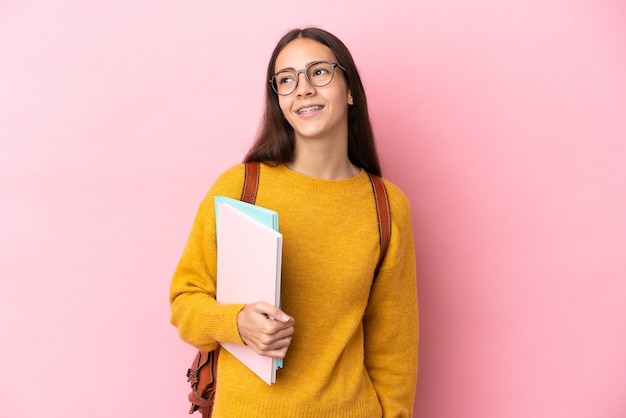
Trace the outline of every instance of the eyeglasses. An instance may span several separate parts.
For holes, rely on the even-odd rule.
[[[304,73],[307,80],[313,87],[323,87],[331,83],[334,77],[334,71],[336,66],[345,71],[347,71],[341,65],[328,61],[317,61],[308,64],[306,68],[297,71],[289,69],[282,70],[278,72],[268,81],[271,85],[274,91],[279,95],[285,96],[289,95],[295,91],[298,85],[300,73]]]

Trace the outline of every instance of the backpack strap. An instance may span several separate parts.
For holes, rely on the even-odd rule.
[[[376,276],[388,249],[391,236],[391,223],[390,210],[387,192],[383,182],[380,177],[368,173],[369,178],[371,183],[375,199],[378,221],[380,244],[380,256],[375,271],[375,276]]]
[[[379,232],[380,254],[375,271],[376,276],[385,256],[390,242],[391,234],[391,225],[390,210],[387,192],[381,177],[367,173],[371,183],[375,199],[377,213]],[[245,178],[241,198],[241,200],[254,205],[258,188],[260,172],[260,164],[257,162],[247,162],[245,165]]]
[[[242,193],[240,200],[251,204],[255,203],[258,186],[260,171],[260,164],[257,162],[246,162],[245,165],[245,176],[243,188]]]

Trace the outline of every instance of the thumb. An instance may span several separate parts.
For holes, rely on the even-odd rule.
[[[284,312],[277,307],[270,304],[266,302],[260,302],[257,304],[258,312],[264,314],[270,319],[278,321],[285,323],[291,320],[292,318]]]

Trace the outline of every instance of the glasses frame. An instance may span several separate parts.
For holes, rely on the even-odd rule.
[[[285,69],[275,73],[272,77],[268,82],[272,88],[275,93],[281,96],[288,96],[294,93],[298,87],[299,82],[300,78],[299,77],[300,73],[304,74],[307,81],[311,86],[316,87],[324,87],[330,84],[334,80],[335,68],[337,67],[346,72],[346,69],[342,66],[340,64],[325,60],[319,60],[310,63],[303,69],[297,70]],[[321,63],[328,63],[331,67],[331,75],[330,79],[327,83],[320,85],[314,84],[309,77],[308,71],[311,67]],[[279,93],[276,85],[274,81],[278,75],[285,72],[295,73],[295,83],[292,91],[288,93],[284,94]]]

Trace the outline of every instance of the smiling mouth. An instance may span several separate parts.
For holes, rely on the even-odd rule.
[[[305,114],[309,113],[323,109],[324,106],[318,105],[314,106],[312,106],[299,109],[295,112],[298,114]]]

